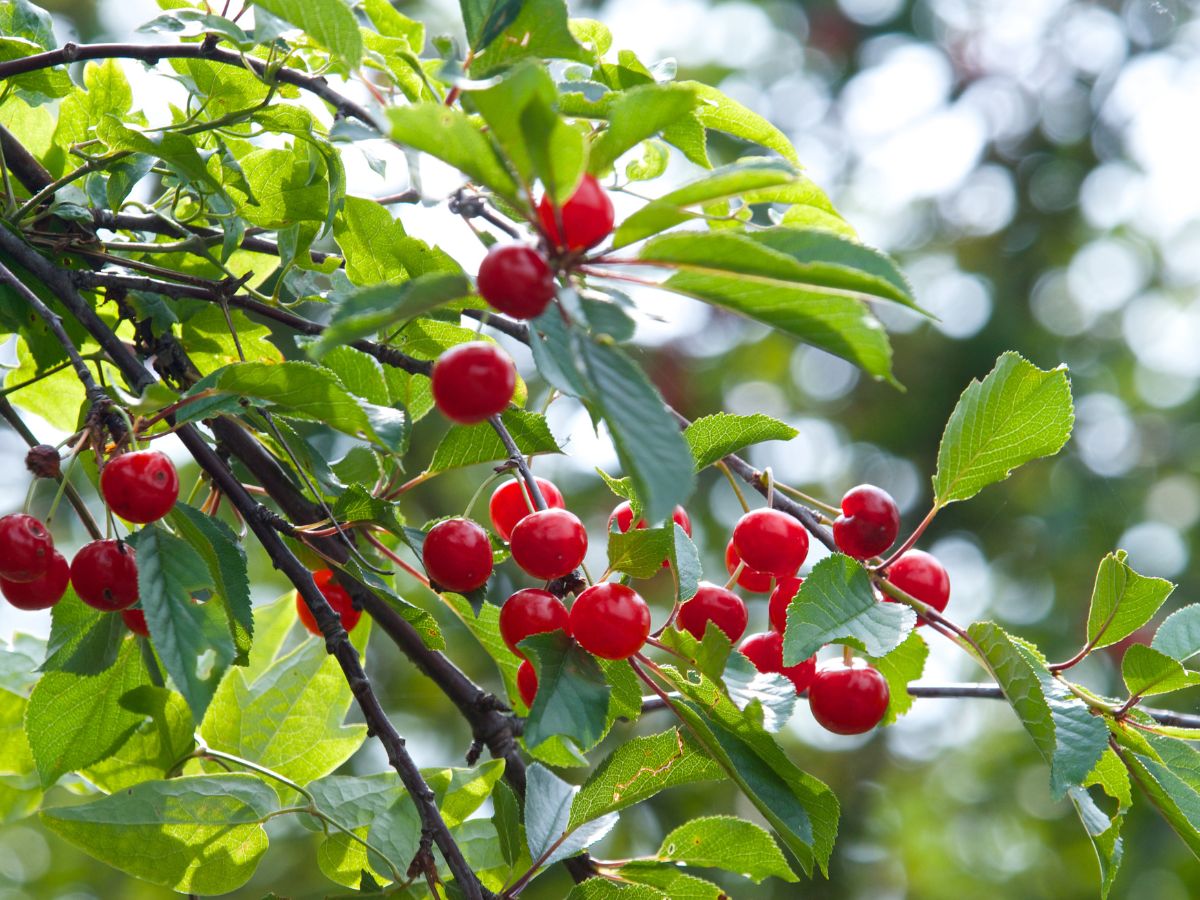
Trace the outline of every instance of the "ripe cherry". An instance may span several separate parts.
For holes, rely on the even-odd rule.
[[[348,633],[358,624],[362,614],[361,610],[355,609],[348,593],[337,581],[333,572],[327,568],[314,572],[313,577],[317,588],[340,618],[342,626]],[[314,617],[300,594],[296,591],[295,598],[298,616],[304,627],[314,635],[322,636],[322,632]]]
[[[744,633],[749,619],[745,604],[740,597],[723,587],[702,581],[695,595],[681,606],[677,615],[676,624],[682,630],[686,630],[698,639],[702,639],[710,621],[724,632],[731,642],[736,643]]]
[[[547,591],[536,589],[524,589],[512,594],[501,608],[499,615],[499,630],[506,644],[513,653],[524,659],[525,655],[518,647],[519,642],[532,635],[561,629],[569,633],[569,613],[559,598]]]
[[[610,199],[595,177],[586,174],[575,192],[562,206],[560,211],[563,230],[559,230],[552,201],[548,195],[543,198],[538,207],[538,215],[543,231],[552,244],[558,247],[575,251],[587,249],[601,242],[611,233],[614,222],[614,209]]]
[[[130,631],[142,637],[149,637],[148,627],[144,611],[140,608],[128,608],[120,611],[120,615],[126,626]]]
[[[584,649],[599,657],[616,660],[629,658],[642,648],[650,632],[651,618],[649,608],[641,596],[628,586],[617,583],[601,582],[586,589],[578,596],[570,610],[571,633]]]
[[[532,513],[520,521],[513,530],[510,539],[510,548],[513,560],[530,576],[548,581],[567,575],[583,562],[588,546],[587,532],[582,523],[573,513],[563,509],[547,509]]]
[[[778,510],[766,508],[750,511],[740,518],[733,531],[733,543],[740,557],[753,569],[779,577],[792,576],[804,562],[808,552],[809,541],[807,532],[797,519]]]
[[[145,450],[122,454],[110,460],[101,471],[99,484],[103,498],[115,515],[129,522],[145,524],[161,519],[174,507],[179,494],[179,479],[174,465],[166,454],[156,450]]]
[[[827,661],[821,665],[809,688],[809,702],[814,718],[824,727],[833,733],[846,735],[859,734],[869,731],[881,721],[887,709],[890,697],[888,684],[883,675],[860,658],[856,658],[848,665],[841,659]]]
[[[64,595],[70,580],[70,567],[61,553],[53,550],[51,562],[45,574],[31,581],[23,582],[15,582],[0,577],[0,591],[14,608],[29,611],[45,609],[54,606]]]
[[[775,580],[771,574],[758,571],[748,567],[743,568],[737,579],[737,585],[748,591],[755,593],[767,593],[771,591]],[[727,545],[725,556],[727,570],[731,576],[737,569],[742,560],[732,540]]]
[[[516,383],[516,370],[512,360],[503,350],[487,342],[478,341],[459,344],[445,351],[434,364],[431,375],[431,389],[436,406],[448,419],[461,424],[475,424],[504,411],[513,397]]]
[[[937,559],[929,553],[916,549],[908,551],[887,569],[887,578],[891,583],[913,597],[935,608],[940,612],[946,608],[950,595],[950,581],[947,571]],[[917,622],[918,626],[924,623],[924,619],[919,617]]]
[[[793,683],[796,693],[800,694],[809,687],[816,670],[816,654],[794,666],[783,666],[783,636],[774,630],[751,635],[741,644],[740,651],[760,672],[782,674]]]
[[[853,488],[845,494],[841,502],[842,514],[835,519],[832,529],[836,544],[842,552],[857,559],[866,559],[883,553],[895,542],[900,526],[900,517],[897,505],[888,493],[872,485],[864,484]]]
[[[527,707],[532,707],[538,687],[538,679],[534,668],[530,661],[524,659],[518,669],[516,678],[518,691],[523,702]]]
[[[425,537],[422,553],[424,567],[431,580],[440,588],[461,593],[469,592],[484,585],[492,573],[493,565],[492,547],[486,531],[475,522],[460,517],[443,521],[433,526]]]
[[[611,532],[614,522],[621,533],[628,533],[633,522],[633,514],[631,504],[627,500],[616,506],[610,516],[608,522],[608,528]],[[677,504],[672,514],[672,521],[680,526],[690,538],[692,534],[692,523],[685,509]],[[646,519],[639,519],[634,527],[640,530],[648,527]],[[667,567],[671,564],[665,558],[662,563],[662,567]]]
[[[532,512],[536,510],[523,479],[517,478],[506,481],[495,490],[489,502],[489,515],[494,528],[503,540],[508,541],[516,524]],[[548,508],[565,508],[565,502],[561,493],[554,484],[545,479],[538,477],[536,481]]]
[[[785,633],[788,606],[797,594],[804,579],[796,577],[787,577],[779,580],[769,599],[768,615],[771,628],[781,634]]]
[[[109,612],[125,609],[134,605],[138,599],[138,573],[134,548],[122,541],[108,539],[89,542],[76,554],[70,568],[71,583],[82,601],[99,610]]]
[[[477,281],[479,293],[496,309],[517,319],[532,319],[540,315],[555,296],[556,290],[553,273],[545,257],[535,248],[521,244],[505,244],[492,247],[480,266]]]
[[[42,522],[33,516],[21,512],[0,517],[0,577],[11,582],[29,582],[42,577],[47,573],[53,560],[54,552],[53,538]]]

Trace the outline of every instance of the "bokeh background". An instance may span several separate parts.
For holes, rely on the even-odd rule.
[[[616,47],[632,49],[647,63],[674,57],[681,75],[713,82],[787,131],[807,168],[868,242],[898,256],[936,323],[884,308],[905,393],[862,379],[850,365],[694,303],[652,292],[637,294],[645,364],[670,401],[692,417],[717,410],[770,413],[800,429],[793,442],[757,447],[751,459],[783,480],[833,502],[852,484],[873,481],[897,497],[909,528],[924,515],[940,430],[961,389],[1009,348],[1043,366],[1069,364],[1077,407],[1075,435],[1063,454],[940,514],[922,544],[944,560],[953,580],[950,616],[961,623],[991,617],[1061,659],[1079,646],[1096,565],[1105,552],[1123,546],[1137,570],[1180,582],[1168,608],[1196,599],[1197,523],[1200,519],[1200,165],[1200,1],[924,0],[767,1],[611,0],[571,8],[611,25]],[[1050,802],[1044,764],[1006,707],[995,702],[926,700],[886,733],[853,740],[825,734],[799,708],[786,739],[794,758],[837,790],[845,810],[830,880],[794,885],[724,881],[735,898],[1095,897],[1097,878],[1093,852],[1069,804]],[[169,897],[96,863],[28,821],[0,828],[0,900]],[[379,641],[370,670],[421,765],[459,765],[470,738],[436,690]],[[1200,866],[1143,802],[1126,820],[1125,866],[1112,896],[1170,900],[1200,896]],[[537,462],[599,536],[613,501],[593,471],[617,467],[606,437],[593,434],[579,411],[557,402],[550,419],[572,456]],[[654,851],[664,833],[692,815],[728,811],[754,815],[728,785],[676,789],[627,813],[596,854],[616,858]],[[316,868],[310,834],[277,819],[266,859],[240,896],[320,897],[334,892]],[[158,13],[152,0],[50,0],[60,39],[153,40],[134,29]],[[710,473],[690,507],[707,572],[722,573],[721,550],[740,508],[727,485]],[[467,471],[435,480],[412,494],[412,521],[461,510],[487,471]],[[399,208],[408,229],[443,244],[468,265],[480,252],[441,204]],[[934,636],[926,681],[976,680],[978,671]],[[440,611],[457,662],[496,689],[496,678],[465,631]],[[397,2],[435,34],[458,32],[457,3]],[[372,196],[407,186],[407,169],[397,153],[381,182],[360,165],[351,191]],[[1078,668],[1080,679],[1100,690],[1114,687],[1120,648]],[[170,89],[131,66],[137,100],[154,120]],[[0,469],[0,508],[19,507],[28,480],[13,464]],[[0,638],[18,631],[46,634],[49,619],[0,609]],[[425,166],[424,189],[434,201],[455,185],[437,166]],[[276,597],[284,588],[264,565],[252,573],[258,599]],[[569,883],[548,876],[525,893],[532,898],[563,897]],[[416,460],[435,446],[442,427],[431,419],[417,431]],[[380,771],[385,763],[370,744],[348,765],[351,771]],[[0,430],[3,458],[20,458],[16,435]],[[765,627],[765,601],[752,602],[752,627]],[[724,161],[748,152],[731,141],[719,147]],[[59,543],[81,543],[64,518]],[[660,713],[635,728],[666,728]],[[1195,710],[1197,698],[1184,693],[1176,705]],[[668,174],[680,180],[691,172],[680,162]]]

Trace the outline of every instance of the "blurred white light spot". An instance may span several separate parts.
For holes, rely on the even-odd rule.
[[[943,216],[952,224],[965,233],[975,235],[991,234],[1006,226],[1012,219],[1016,206],[1016,192],[1010,172],[1001,166],[988,164],[980,167],[970,174],[960,188],[951,195],[941,198],[939,206]]]
[[[859,380],[859,369],[850,363],[820,349],[799,345],[792,355],[791,368],[793,379],[812,399],[827,401],[839,399],[849,393]]]
[[[1091,171],[1085,179],[1080,189],[1080,205],[1085,218],[1095,229],[1110,229],[1129,220],[1137,208],[1143,177],[1136,169],[1124,162],[1109,162],[1101,165]]]
[[[951,592],[948,613],[954,621],[973,621],[979,618],[992,603],[993,578],[989,562],[982,551],[972,539],[958,535],[952,535],[936,542],[929,550],[946,567],[951,583]]]
[[[944,54],[936,47],[907,43],[893,49],[876,65],[854,76],[846,86],[841,97],[845,127],[854,137],[863,138],[893,133],[938,110],[948,97],[952,82],[951,68]]]
[[[815,418],[788,419],[799,434],[789,442],[770,442],[752,447],[751,459],[761,468],[770,465],[779,481],[799,485],[823,484],[838,478],[845,466],[846,456],[843,440],[838,430],[827,420]]]
[[[1139,363],[1134,369],[1134,386],[1140,398],[1151,406],[1161,409],[1169,409],[1187,402],[1195,395],[1200,383],[1196,377],[1186,376],[1154,370]]]
[[[1107,238],[1090,242],[1077,251],[1068,266],[1067,283],[1073,297],[1083,309],[1098,313],[1108,312],[1119,308],[1143,286],[1148,276],[1148,262],[1136,248],[1127,242],[1117,239]]]
[[[1085,464],[1099,475],[1110,477],[1124,474],[1136,464],[1141,445],[1137,430],[1123,402],[1112,394],[1094,393],[1083,397],[1076,403],[1076,422],[1074,432],[1074,443]]]
[[[884,24],[899,14],[904,6],[904,0],[838,0],[838,5],[849,19],[864,25],[872,26]]]
[[[1176,474],[1165,477],[1154,484],[1147,494],[1144,504],[1147,518],[1156,520],[1177,529],[1187,529],[1200,520],[1200,481],[1188,474]]]
[[[1122,316],[1122,331],[1127,344],[1142,365],[1151,370],[1181,376],[1200,377],[1200,356],[1195,349],[1200,343],[1200,297],[1184,305],[1160,293],[1152,292],[1140,295],[1127,305]]]
[[[780,417],[787,415],[790,410],[790,405],[781,387],[773,383],[760,381],[748,381],[735,384],[726,395],[725,406],[727,411],[735,414],[748,415],[756,413],[764,413],[771,416]]]
[[[1129,555],[1128,563],[1140,574],[1169,578],[1178,574],[1186,567],[1189,554],[1187,546],[1179,532],[1168,524],[1150,521],[1131,526],[1117,541],[1117,547],[1125,549]]]

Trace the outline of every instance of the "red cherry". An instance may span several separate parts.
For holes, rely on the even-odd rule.
[[[779,580],[769,599],[768,615],[771,628],[781,634],[785,633],[788,606],[797,594],[804,579],[796,577],[787,577]]]
[[[522,640],[531,635],[554,631],[560,629],[569,632],[569,614],[561,600],[547,591],[536,589],[523,589],[511,595],[502,606],[499,615],[499,630],[506,644],[513,653],[524,659],[525,655],[517,646]]]
[[[841,659],[824,662],[809,685],[809,701],[813,716],[822,726],[833,733],[846,735],[859,734],[869,731],[882,720],[889,703],[889,686],[883,675],[859,658],[855,658],[848,667]]]
[[[174,507],[179,494],[179,478],[173,463],[164,453],[156,450],[143,450],[124,454],[111,459],[101,471],[99,485],[105,501],[114,514],[130,523],[145,524],[161,519]]]
[[[935,557],[924,551],[912,548],[888,568],[887,577],[891,583],[913,597],[935,608],[940,612],[946,608],[950,595],[950,581],[947,571]],[[918,617],[917,626],[924,624],[924,618]],[[896,602],[885,596],[885,600]]]
[[[513,559],[528,575],[548,581],[569,574],[583,562],[588,546],[587,532],[582,523],[573,513],[563,509],[547,509],[532,513],[521,520],[512,531],[509,545]]]
[[[440,588],[460,593],[466,593],[484,585],[492,573],[493,563],[491,543],[485,530],[475,522],[460,517],[440,522],[431,528],[425,538],[422,554],[424,567],[431,580]]]
[[[559,230],[552,201],[548,195],[542,198],[537,211],[543,231],[553,245],[571,250],[584,250],[601,242],[612,232],[614,221],[614,209],[610,199],[595,177],[586,174],[574,193],[562,206],[560,211],[565,241]]]
[[[360,620],[362,613],[360,609],[355,609],[348,593],[336,580],[334,573],[327,568],[314,572],[313,577],[317,588],[340,618],[342,626],[347,632],[353,630]],[[296,592],[295,599],[299,619],[307,630],[318,637],[324,635],[300,593]]]
[[[638,652],[645,643],[650,631],[651,619],[649,608],[641,596],[628,586],[617,583],[601,582],[586,589],[578,596],[570,610],[571,633],[584,649],[599,657],[616,660],[628,658]]]
[[[608,519],[608,530],[611,532],[614,522],[621,533],[628,533],[634,518],[630,501],[625,501],[616,506]],[[692,535],[692,523],[685,509],[677,504],[672,514],[672,520],[682,528],[689,537]],[[644,529],[648,527],[646,519],[639,519],[636,525],[636,529]],[[671,564],[668,559],[662,562],[662,567],[667,567]]]
[[[681,606],[677,615],[676,624],[682,630],[686,630],[698,639],[702,639],[709,622],[713,622],[727,635],[731,642],[737,642],[745,632],[748,620],[748,614],[745,604],[740,597],[723,587],[702,581],[695,595]]]
[[[53,538],[42,522],[35,517],[22,513],[8,514],[0,519],[0,577],[11,582],[30,582],[47,574],[53,560],[54,550]]]
[[[15,582],[0,577],[0,591],[14,608],[29,611],[45,609],[54,606],[64,595],[70,580],[70,568],[65,558],[57,551],[53,551],[49,568],[45,574],[31,581],[23,582]]]
[[[741,644],[740,651],[760,672],[782,674],[793,683],[796,693],[800,694],[809,687],[816,669],[816,654],[794,666],[783,666],[783,636],[774,630],[751,635]]]
[[[755,593],[767,593],[771,591],[775,580],[771,574],[757,571],[749,567],[745,567],[737,579],[737,585],[748,591]],[[742,561],[732,540],[727,545],[725,559],[727,570],[731,576],[736,570]]]
[[[807,557],[809,540],[807,532],[798,520],[793,517],[775,509],[765,508],[751,511],[741,516],[733,531],[733,543],[739,555],[750,568],[779,577],[793,576]]]
[[[129,630],[139,636],[149,638],[149,633],[146,618],[143,610],[139,608],[122,609],[119,614]]]
[[[436,406],[448,419],[461,424],[475,424],[504,411],[512,399],[516,383],[516,370],[512,360],[503,350],[487,342],[479,341],[459,344],[443,352],[434,364],[431,375],[431,389]]]
[[[538,679],[534,667],[527,659],[520,664],[516,676],[518,691],[523,702],[528,707],[532,707],[538,687]]]
[[[897,505],[888,493],[873,485],[865,484],[853,488],[845,494],[841,502],[842,514],[835,519],[832,529],[836,544],[842,552],[857,559],[866,559],[883,553],[895,542],[900,526],[900,517]]]
[[[489,514],[494,528],[503,540],[508,541],[516,524],[532,512],[536,510],[523,479],[518,478],[506,481],[497,488],[489,501]],[[536,482],[549,508],[565,508],[565,502],[561,493],[554,484],[545,479],[538,477]]]
[[[521,244],[494,245],[489,251],[479,268],[477,283],[479,292],[492,307],[515,318],[530,319],[539,316],[555,296],[556,290],[553,273],[544,256],[535,248]]]
[[[96,609],[107,612],[117,611],[133,606],[138,600],[138,573],[134,548],[122,541],[109,539],[89,542],[76,554],[70,568],[71,582],[81,600]]]

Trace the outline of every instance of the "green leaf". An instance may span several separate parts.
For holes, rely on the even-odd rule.
[[[180,693],[163,688],[143,684],[122,698],[122,705],[131,710],[149,716],[119,747],[106,757],[83,771],[85,778],[107,793],[114,793],[137,783],[164,778],[194,747],[194,724],[188,704]]]
[[[664,893],[646,884],[619,884],[597,878],[590,878],[574,886],[566,900],[684,900]]]
[[[677,594],[680,601],[687,601],[697,593],[702,573],[698,550],[688,534],[678,523],[674,523],[674,544],[671,559],[672,574],[676,581]]]
[[[442,595],[447,603],[495,663],[500,673],[509,697],[519,698],[516,682],[516,673],[521,661],[508,648],[499,632],[499,607],[488,603],[482,604],[476,615],[467,599],[458,594],[447,593]]]
[[[343,0],[255,0],[255,5],[300,29],[328,50],[348,68],[352,70],[358,67],[363,53],[362,38],[353,14]]]
[[[1151,643],[1153,648],[1181,662],[1185,661],[1200,652],[1200,604],[1191,604],[1180,609],[1168,616],[1159,627]]]
[[[35,44],[43,50],[53,50],[56,45],[53,27],[53,19],[49,13],[28,0],[13,0],[0,8],[0,33],[25,39]]]
[[[249,224],[273,230],[279,230],[300,222],[325,222],[329,213],[329,185],[325,179],[314,174],[308,161],[294,149],[264,149],[252,150],[238,161],[250,193],[246,201],[240,207],[239,212]]]
[[[773,739],[764,731],[756,714],[757,704],[740,711],[713,681],[701,675],[683,675],[671,666],[664,666],[662,672],[685,697],[675,707],[706,753],[719,764],[771,825],[806,873],[811,875],[814,863],[826,873],[837,830],[839,804],[833,792],[819,780],[797,768]]]
[[[1016,467],[1031,460],[1056,454],[1069,438],[1075,420],[1067,371],[1063,366],[1044,372],[1012,351],[1000,356],[992,371],[981,381],[973,380],[963,393],[948,421],[939,446],[937,472],[933,480],[935,501],[939,507],[972,497],[989,484],[1006,479]]]
[[[1108,744],[1108,730],[1102,718],[1093,715],[1084,702],[1070,693],[1066,687],[1050,673],[1042,659],[1026,645],[1017,642],[992,622],[981,622],[970,625],[968,632],[980,648],[988,665],[1005,695],[1037,747],[1049,764],[1051,793],[1057,799],[1062,798],[1070,786],[1080,786],[1099,761]]]
[[[726,413],[718,413],[696,419],[684,430],[684,436],[690,447],[698,471],[749,445],[770,440],[789,440],[798,435],[796,429],[765,414],[737,415]]]
[[[513,789],[504,781],[499,781],[492,792],[493,812],[492,821],[495,826],[504,858],[510,867],[515,867],[526,853],[526,842],[521,815],[520,804]]]
[[[490,423],[483,422],[475,425],[452,427],[435,450],[426,472],[435,473],[508,458],[508,452]],[[523,454],[562,453],[542,414],[511,408],[502,414],[501,419]]]
[[[664,838],[657,855],[660,861],[682,863],[688,866],[713,867],[739,874],[757,883],[768,877],[777,877],[790,882],[798,880],[788,865],[780,849],[769,833],[753,823],[731,816],[713,816],[694,819],[675,829]]]
[[[589,172],[600,176],[611,170],[618,157],[642,141],[652,137],[683,116],[691,112],[697,102],[696,92],[690,87],[677,84],[650,84],[631,88],[619,94],[609,107],[609,125],[592,144],[588,165]]]
[[[354,698],[335,658],[327,654],[322,640],[310,636],[292,650],[281,653],[282,636],[295,618],[294,594],[288,594],[275,604],[255,610],[256,637],[250,667],[230,669],[222,680],[199,730],[208,746],[258,763],[302,785],[333,772],[361,746],[366,736],[366,726],[342,724]],[[361,654],[370,631],[370,619],[364,617],[350,637]]]
[[[517,16],[523,4],[521,0],[460,0],[460,6],[470,48],[476,55],[494,41]]]
[[[533,664],[538,678],[538,690],[525,725],[524,737],[528,746],[534,748],[555,735],[567,736],[585,751],[596,745],[607,730],[607,717],[611,690],[597,661],[560,630],[528,637],[519,644]]]
[[[745,711],[753,704],[758,705],[754,715],[761,718],[763,729],[771,734],[780,731],[793,714],[797,700],[797,696],[794,684],[782,674],[759,672],[741,652],[728,655],[723,680],[729,697],[738,709]],[[709,623],[705,635],[705,644],[717,636],[713,632],[724,635],[713,623]]]
[[[568,26],[568,9],[564,0],[522,0],[519,13],[488,44],[476,57],[471,67],[472,76],[482,78],[525,58],[562,59],[590,62],[590,56],[576,41]]]
[[[31,695],[25,718],[25,729],[42,785],[48,787],[64,774],[84,768],[110,755],[144,719],[144,715],[126,708],[120,703],[123,696],[148,682],[135,641],[125,640],[114,665],[98,676],[81,676],[63,672],[49,672],[38,681]]]
[[[608,532],[608,556],[610,569],[638,578],[650,578],[660,572],[664,561],[671,558],[675,542],[674,521],[670,527],[646,528],[633,528],[624,533],[615,529]]]
[[[1126,651],[1122,660],[1122,676],[1131,695],[1144,696],[1167,693],[1200,684],[1200,672],[1185,670],[1181,663],[1166,654],[1142,644],[1133,644]]]
[[[667,897],[671,900],[728,900],[729,895],[717,885],[683,872],[679,867],[673,864],[663,864],[647,860],[634,860],[620,866],[620,877],[626,881],[655,888],[664,892],[663,896]]]
[[[340,297],[334,306],[332,315],[324,334],[307,349],[311,358],[319,359],[332,350],[394,326],[406,320],[423,315],[445,304],[470,294],[472,289],[465,276],[458,273],[436,272],[416,277],[399,285],[381,284],[360,288]]]
[[[389,810],[404,802],[412,809],[411,801],[392,772],[361,776],[328,776],[310,783],[307,787],[317,807],[344,827],[349,829],[361,840],[367,840],[370,827],[387,817],[397,830],[391,834],[391,847],[402,846],[407,839],[414,849],[419,845],[419,817],[412,811],[413,829],[403,829],[395,816],[389,816]],[[408,863],[368,852],[362,844],[331,828],[317,848],[317,862],[322,872],[332,880],[347,887],[358,888],[365,870],[381,881],[392,878],[389,860],[402,873]],[[322,826],[316,818],[300,817],[299,821],[313,830],[322,830]]]
[[[798,163],[796,151],[785,135],[767,120],[729,97],[715,87],[694,81],[683,81],[679,85],[694,89],[698,96],[697,116],[701,124],[707,129],[716,130],[775,151],[792,163]]]
[[[47,658],[40,668],[42,672],[61,671],[81,675],[94,675],[102,673],[114,663],[127,631],[120,616],[99,612],[81,601],[72,587],[68,587],[66,594],[51,610],[51,629],[47,649]]]
[[[187,701],[196,722],[201,721],[223,675],[235,657],[234,643],[223,612],[215,602],[195,603],[191,592],[210,586],[210,576],[204,561],[191,545],[157,525],[150,525],[131,536],[130,542],[137,552],[138,584],[140,599],[155,650],[173,681]]]
[[[1164,579],[1140,575],[1127,565],[1125,551],[1107,554],[1101,562],[1096,576],[1088,619],[1087,631],[1088,643],[1094,650],[1117,643],[1148,622],[1174,589],[1175,585]]]
[[[398,142],[438,158],[464,173],[469,179],[489,188],[511,202],[519,202],[516,183],[497,155],[491,142],[474,122],[461,112],[438,103],[427,103],[409,106],[389,108],[388,113],[391,126],[391,137]]]
[[[48,829],[96,859],[153,884],[183,893],[220,894],[235,890],[250,880],[269,842],[261,823],[278,807],[274,791],[256,776],[247,774],[223,774],[146,782],[85,804],[43,810],[40,820]]]
[[[1200,858],[1200,794],[1192,784],[1180,777],[1176,771],[1162,762],[1147,755],[1121,752],[1121,757],[1126,764],[1135,782],[1193,854]]]
[[[929,654],[929,647],[915,628],[902,643],[884,656],[869,659],[869,663],[886,678],[889,689],[889,703],[881,724],[890,725],[911,709],[914,699],[908,692],[908,684],[920,678]]]
[[[690,450],[661,396],[638,366],[614,345],[583,341],[580,345],[583,364],[593,388],[590,400],[609,426],[618,455],[627,474],[631,477],[648,521],[657,522],[669,518],[675,506],[685,503],[694,489],[695,481]]]
[[[572,802],[579,789],[561,780],[542,765],[535,763],[527,768],[527,790],[525,808],[525,824],[529,850],[532,860],[542,859],[544,867],[576,854],[609,832],[619,819],[616,813],[610,813],[572,828],[569,824]]]
[[[897,648],[914,626],[917,615],[905,605],[878,601],[867,573],[860,563],[843,554],[835,553],[816,564],[789,605],[784,640],[784,661],[786,665],[795,665],[806,659],[827,643],[843,643],[859,648],[871,656],[880,657]]]
[[[807,264],[768,244],[765,232],[744,233],[724,231],[706,233],[682,232],[663,235],[649,241],[640,249],[638,258],[677,270],[661,284],[664,288],[748,316],[852,362],[877,378],[891,380],[891,351],[885,331],[860,298],[876,285],[865,280],[857,291],[846,292],[839,277],[831,279],[828,267]]]
[[[1084,788],[1072,786],[1069,790],[1069,795],[1096,851],[1101,876],[1100,895],[1103,900],[1109,895],[1123,856],[1123,842],[1120,832],[1124,809],[1111,817],[1104,813]]]
[[[678,728],[673,728],[661,734],[637,737],[619,745],[590,775],[572,802],[568,827],[575,827],[583,823],[641,802],[668,788],[680,785],[721,780],[724,776],[720,766],[704,754],[690,734]]]

